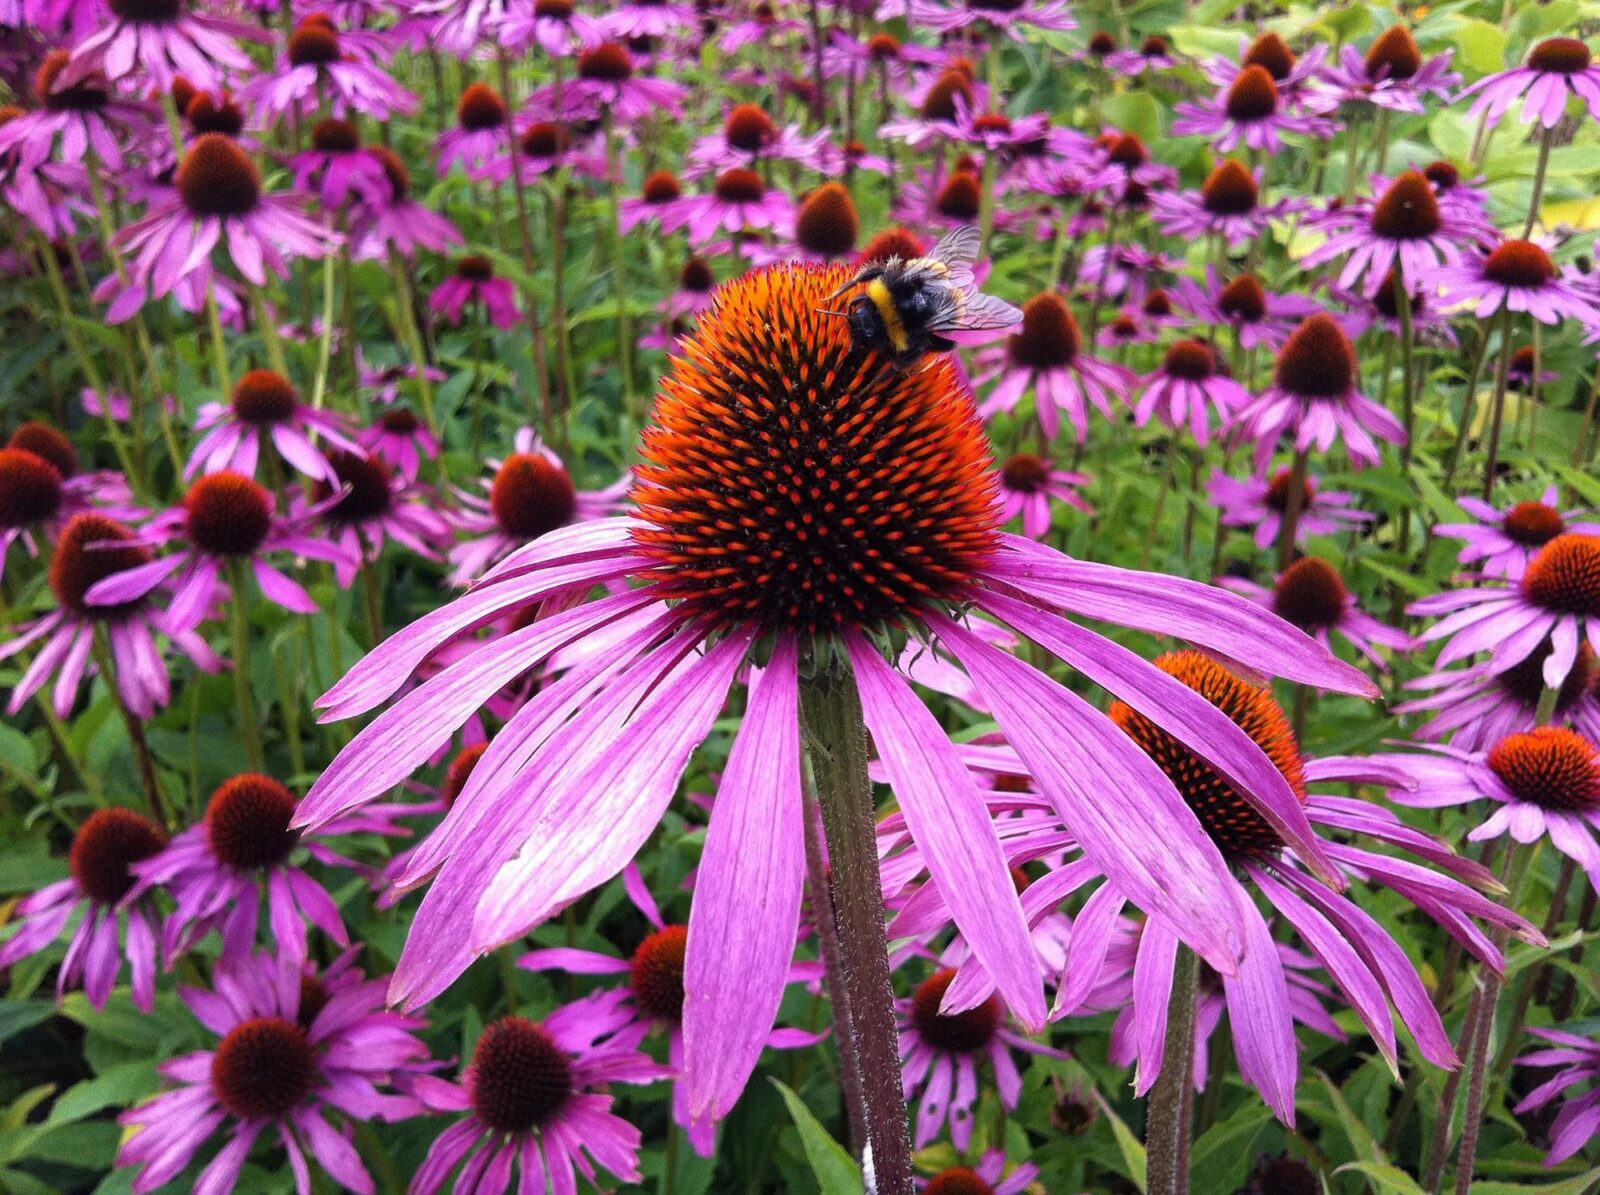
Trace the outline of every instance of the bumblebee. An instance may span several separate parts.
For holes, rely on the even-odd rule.
[[[856,345],[888,355],[897,367],[905,370],[929,353],[948,351],[956,346],[949,333],[968,331],[996,331],[1015,326],[1023,317],[1015,306],[978,291],[972,268],[980,246],[979,232],[969,225],[947,235],[928,255],[908,260],[896,257],[866,267],[828,297],[829,302],[859,287],[866,288],[841,312],[830,312],[846,317]]]

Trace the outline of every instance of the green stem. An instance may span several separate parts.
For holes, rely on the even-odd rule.
[[[247,759],[252,770],[259,772],[264,769],[264,757],[259,720],[251,687],[250,666],[250,623],[248,607],[248,569],[242,561],[235,561],[231,567],[233,591],[229,607],[232,640],[233,670],[240,733],[245,745]]]
[[[1160,1074],[1148,1097],[1146,1131],[1147,1195],[1187,1195],[1189,1188],[1190,1114],[1193,1079],[1194,1028],[1200,963],[1197,954],[1180,944],[1175,962]]]
[[[1492,398],[1490,436],[1488,445],[1482,489],[1482,498],[1487,502],[1491,497],[1496,477],[1510,362],[1513,354],[1510,341],[1512,316],[1511,309],[1507,306],[1502,309],[1499,323],[1500,341],[1495,387]]]
[[[642,423],[643,413],[636,408],[631,323],[627,308],[628,297],[626,275],[625,239],[622,231],[620,212],[622,177],[613,117],[608,106],[602,114],[607,164],[607,176],[611,213],[618,337],[619,368],[621,372],[624,408],[636,423]]]
[[[1292,563],[1298,524],[1304,503],[1305,487],[1308,468],[1308,451],[1297,450],[1294,459],[1288,484],[1284,512],[1277,545],[1278,569],[1281,573]]]
[[[117,684],[114,662],[103,628],[97,627],[94,632],[93,652],[103,680],[123,719],[151,814],[159,824],[171,828],[174,824],[170,819],[141,719],[128,706]]]
[[[1528,212],[1522,234],[1522,239],[1526,240],[1530,235],[1539,215],[1549,158],[1555,131],[1553,127],[1544,129],[1541,136]]]

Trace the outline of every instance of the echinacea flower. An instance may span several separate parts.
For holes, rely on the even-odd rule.
[[[1338,571],[1322,557],[1302,556],[1281,573],[1270,590],[1242,578],[1222,577],[1218,584],[1261,601],[1282,618],[1310,634],[1326,645],[1331,645],[1331,636],[1334,631],[1382,670],[1389,666],[1377,649],[1382,646],[1393,652],[1406,652],[1412,645],[1411,637],[1401,629],[1388,626],[1361,610],[1355,596],[1349,591]]]
[[[456,104],[457,123],[441,132],[435,142],[441,174],[446,172],[459,164],[469,179],[498,183],[508,177],[510,166],[508,154],[511,118],[504,99],[492,88],[481,82],[466,87]]]
[[[291,259],[323,257],[341,243],[339,235],[304,213],[299,196],[263,193],[260,170],[235,141],[220,133],[207,133],[190,142],[177,169],[172,197],[117,233],[116,241],[128,255],[129,284],[119,290],[108,317],[114,322],[137,311],[148,295],[158,299],[172,292],[183,281],[209,265],[212,250],[221,244],[242,276],[257,287],[265,285],[268,274],[287,278]]]
[[[669,232],[681,227],[686,218],[682,206],[683,190],[679,180],[671,171],[659,170],[646,176],[639,195],[624,199],[619,206],[619,226],[621,231],[626,232],[647,221],[656,221],[664,232]]]
[[[223,572],[237,566],[252,573],[264,597],[292,613],[312,614],[319,608],[302,586],[267,560],[267,554],[282,553],[336,563],[346,563],[343,550],[307,530],[315,511],[284,517],[276,512],[272,493],[247,476],[229,471],[208,472],[192,484],[181,504],[152,518],[140,531],[137,542],[156,548],[183,539],[187,546],[96,582],[84,597],[89,606],[118,607],[140,600],[164,583],[172,587],[167,609],[168,629],[189,631],[214,614],[229,592]]]
[[[295,188],[302,191],[315,191],[325,209],[338,210],[354,198],[370,204],[386,202],[390,194],[390,184],[381,159],[362,145],[358,129],[352,122],[331,117],[316,123],[310,131],[310,147],[294,156]]]
[[[1549,1048],[1535,1050],[1516,1058],[1516,1065],[1537,1068],[1559,1067],[1558,1072],[1528,1092],[1513,1109],[1518,1116],[1539,1111],[1559,1099],[1564,1100],[1549,1130],[1550,1149],[1543,1164],[1550,1168],[1573,1156],[1587,1144],[1600,1129],[1600,1086],[1594,1082],[1600,1078],[1600,1045],[1593,1038],[1561,1029],[1530,1027],[1531,1035],[1551,1044]],[[1574,1096],[1571,1089],[1590,1084]]]
[[[507,8],[497,28],[498,41],[511,51],[522,51],[536,44],[553,58],[565,58],[586,47],[596,45],[605,39],[605,32],[598,19],[577,10],[571,0],[523,0]]]
[[[382,1008],[383,980],[339,983],[303,971],[300,960],[254,952],[231,965],[217,966],[211,991],[183,986],[179,992],[197,1020],[220,1039],[213,1049],[186,1054],[161,1064],[160,1073],[177,1086],[123,1113],[118,1121],[129,1130],[116,1160],[119,1167],[140,1167],[132,1188],[142,1195],[175,1180],[216,1134],[228,1138],[195,1180],[194,1192],[235,1191],[246,1162],[262,1133],[275,1133],[304,1189],[310,1188],[307,1154],[346,1191],[371,1195],[376,1189],[351,1140],[354,1125],[368,1120],[401,1121],[422,1114],[423,1108],[408,1095],[379,1090],[422,1070],[428,1049],[415,1035],[424,1022]]]
[[[1381,458],[1375,438],[1398,444],[1406,442],[1405,428],[1389,410],[1358,392],[1359,372],[1355,351],[1347,333],[1331,315],[1320,312],[1306,318],[1286,340],[1276,360],[1272,385],[1237,413],[1234,434],[1255,443],[1256,468],[1263,470],[1283,436],[1289,435],[1297,452],[1327,452],[1341,437],[1353,466],[1376,465]]]
[[[1558,37],[1542,40],[1530,49],[1523,66],[1491,74],[1466,87],[1456,98],[1475,97],[1466,115],[1469,122],[1481,118],[1496,124],[1518,99],[1523,100],[1520,116],[1522,124],[1536,124],[1548,131],[1563,119],[1570,99],[1576,96],[1594,119],[1600,119],[1600,70],[1588,45],[1575,37]]]
[[[75,515],[95,511],[123,522],[140,517],[146,512],[132,504],[132,494],[124,477],[112,471],[81,471],[75,447],[59,430],[37,420],[22,424],[0,450],[0,577],[4,574],[6,557],[12,545],[20,541],[29,556],[38,557],[40,535],[52,541]]]
[[[622,40],[645,38],[671,38],[682,34],[693,27],[699,18],[694,5],[668,0],[624,0],[598,20],[609,36]]]
[[[1260,204],[1260,176],[1236,159],[1229,158],[1218,164],[1208,176],[1198,191],[1157,191],[1151,199],[1155,222],[1165,234],[1196,242],[1214,234],[1230,247],[1246,243],[1265,235],[1269,223],[1288,212],[1288,202],[1270,205]]]
[[[17,932],[0,945],[0,968],[8,968],[56,943],[76,912],[82,912],[64,959],[57,972],[57,994],[81,985],[92,1007],[103,1008],[114,989],[124,953],[130,967],[133,1001],[145,1013],[154,1010],[157,930],[161,913],[151,895],[127,899],[136,879],[130,868],[166,848],[166,830],[150,819],[125,808],[113,806],[96,810],[76,829],[69,856],[69,876],[23,899],[16,908]],[[125,926],[119,952],[119,923]]]
[[[517,138],[516,175],[524,186],[537,186],[557,171],[567,168],[573,177],[585,177],[602,181],[609,177],[609,166],[602,152],[597,152],[593,136],[601,131],[588,132],[584,125],[565,122],[535,120],[524,122]],[[624,216],[624,232],[630,226]]]
[[[603,992],[560,1007],[538,1022],[516,1016],[505,1017],[485,1027],[459,1085],[429,1075],[413,1081],[413,1088],[429,1111],[467,1114],[435,1139],[409,1188],[413,1195],[434,1195],[460,1164],[478,1195],[499,1195],[508,1188],[514,1168],[521,1168],[520,1191],[576,1192],[575,1170],[594,1183],[597,1165],[625,1184],[643,1181],[638,1164],[641,1132],[613,1111],[612,1084],[648,1084],[671,1074],[637,1049],[650,1026],[636,1021],[622,1006],[623,992]]]
[[[1436,661],[1441,667],[1487,651],[1489,671],[1501,673],[1523,661],[1549,638],[1553,646],[1542,667],[1546,687],[1560,688],[1577,662],[1580,642],[1586,638],[1590,646],[1600,651],[1600,536],[1568,532],[1555,536],[1532,556],[1518,581],[1445,591],[1410,604],[1408,614],[1443,617],[1419,636],[1419,642],[1447,641]]]
[[[450,525],[415,478],[393,470],[377,455],[360,451],[341,451],[329,457],[333,478],[316,482],[311,504],[328,528],[329,537],[343,552],[335,566],[335,576],[341,586],[349,586],[364,563],[378,558],[386,542],[391,539],[425,559],[439,559],[437,546],[449,540]]]
[[[1291,109],[1284,104],[1271,74],[1262,66],[1252,65],[1243,68],[1228,86],[1208,100],[1200,103],[1179,102],[1175,109],[1178,116],[1173,125],[1173,134],[1207,136],[1218,152],[1229,153],[1242,146],[1256,151],[1277,153],[1283,149],[1282,135],[1286,133],[1314,136],[1326,135],[1330,130],[1328,123],[1320,117]]]
[[[358,112],[379,121],[416,111],[419,97],[396,82],[384,68],[359,51],[359,39],[344,35],[326,14],[318,12],[303,18],[289,34],[281,62],[272,70],[263,72],[240,89],[240,97],[261,111],[276,115],[291,113],[304,115],[327,108],[331,115],[342,118]]]
[[[315,441],[319,438],[336,450],[352,451],[358,448],[339,416],[301,402],[298,391],[285,377],[271,370],[259,369],[246,372],[235,384],[227,404],[213,403],[203,404],[195,419],[195,429],[206,433],[194,447],[185,470],[186,481],[206,472],[232,471],[252,477],[265,447],[282,458],[288,465],[310,478],[328,480],[336,476],[327,456]]]
[[[1015,1051],[1057,1058],[1067,1057],[1063,1052],[1023,1036],[1007,1025],[1001,1000],[994,994],[972,1007],[956,1013],[941,1012],[941,1004],[957,972],[945,967],[919,983],[911,997],[897,1001],[899,1047],[903,1066],[903,1088],[908,1102],[916,1101],[913,1139],[916,1149],[924,1148],[947,1130],[954,1147],[964,1152],[971,1143],[978,1093],[978,1067],[988,1061],[1002,1107],[1014,1112],[1022,1092],[1022,1078],[1013,1055]]]
[[[1145,72],[1156,72],[1172,68],[1178,62],[1167,39],[1160,35],[1153,34],[1144,38],[1137,49],[1126,49],[1115,51],[1105,57],[1103,61],[1108,70],[1134,79]]]
[[[1023,1195],[1038,1176],[1039,1168],[1031,1162],[1020,1163],[1007,1172],[1007,1158],[1002,1150],[988,1150],[975,1166],[955,1166],[940,1171],[925,1179],[917,1179],[917,1189],[925,1195]]]
[[[1278,1119],[1293,1125],[1299,1061],[1294,1025],[1306,1006],[1292,995],[1300,963],[1280,951],[1273,927],[1285,924],[1322,966],[1393,1067],[1399,1020],[1412,1033],[1423,1056],[1438,1066],[1454,1066],[1456,1056],[1415,966],[1389,932],[1341,890],[1351,881],[1388,888],[1434,921],[1488,967],[1503,971],[1505,958],[1473,920],[1511,930],[1530,943],[1543,940],[1524,919],[1481,894],[1499,887],[1488,869],[1404,824],[1392,811],[1357,797],[1318,794],[1321,785],[1376,784],[1394,787],[1409,783],[1409,770],[1395,757],[1304,759],[1290,721],[1270,691],[1198,651],[1183,651],[1158,658],[1157,667],[1227,718],[1259,746],[1302,803],[1308,838],[1289,850],[1281,834],[1246,805],[1242,791],[1142,714],[1119,702],[1110,711],[1114,721],[1172,781],[1241,881],[1232,889],[1249,924],[1248,947],[1237,976],[1220,976],[1241,1076],[1258,1089]],[[1175,953],[1181,940],[1162,921],[1144,921],[1133,963],[1133,1018],[1128,1027],[1137,1060],[1136,1092],[1148,1091],[1162,1068]],[[1054,1015],[1071,1015],[1104,983],[1104,960],[1126,933],[1119,920],[1127,899],[1112,880],[1090,894],[1074,921]],[[1029,887],[1049,886],[1058,895],[1094,880],[1094,870],[1071,857]],[[945,1007],[957,1010],[983,994],[986,985],[963,970]],[[1330,876],[1313,875],[1306,867],[1306,849],[1325,855],[1334,869]],[[1375,851],[1374,846],[1398,848],[1398,855]]]
[[[1197,320],[1232,329],[1241,347],[1247,349],[1263,346],[1275,352],[1300,321],[1320,310],[1316,302],[1303,295],[1269,292],[1254,273],[1240,273],[1225,284],[1213,266],[1208,266],[1204,287],[1192,279],[1180,278],[1174,288],[1177,302]]]
[[[117,96],[103,75],[91,70],[69,83],[62,80],[70,61],[69,51],[57,49],[46,55],[34,78],[34,90],[41,107],[34,111],[20,111],[0,124],[0,154],[17,153],[24,169],[35,170],[48,159],[59,137],[61,161],[77,164],[90,154],[108,171],[121,171],[124,161],[122,146],[131,131],[150,121],[151,106]]]
[[[190,0],[121,0],[109,6],[108,20],[74,47],[67,83],[96,68],[115,84],[126,79],[167,91],[180,75],[196,87],[207,91],[220,87],[229,71],[247,76],[256,68],[238,42],[267,40],[260,28],[233,17],[210,12],[197,12]]]
[[[760,174],[750,169],[735,167],[719,173],[708,194],[687,196],[680,200],[682,217],[692,244],[702,245],[714,239],[719,233],[786,232],[793,215],[793,202],[787,194],[775,188],[768,188]]]
[[[1239,44],[1240,53],[1237,63],[1222,57],[1213,58],[1206,68],[1207,75],[1213,83],[1221,87],[1229,87],[1242,71],[1254,66],[1263,68],[1272,79],[1283,102],[1296,107],[1304,106],[1314,87],[1324,74],[1328,47],[1322,44],[1313,45],[1304,55],[1297,54],[1280,33],[1268,29],[1251,41],[1241,37]]]
[[[1458,496],[1457,502],[1475,521],[1462,524],[1440,524],[1434,528],[1434,534],[1463,541],[1463,545],[1457,560],[1464,565],[1475,566],[1484,576],[1519,581],[1537,552],[1557,536],[1571,532],[1591,536],[1600,536],[1600,524],[1575,521],[1585,512],[1581,509],[1563,511],[1558,507],[1559,487],[1552,484],[1546,488],[1540,499],[1519,502],[1502,511],[1475,497],[1468,495]]]
[[[860,217],[849,191],[841,183],[831,182],[823,184],[805,196],[794,217],[793,230],[795,245],[805,259],[825,261],[849,257],[855,252],[860,229]]]
[[[1044,1000],[1015,887],[987,812],[942,728],[869,637],[895,625],[940,641],[966,672],[1087,851],[1226,970],[1236,967],[1225,865],[1189,823],[1172,785],[1088,703],[952,617],[973,606],[1034,637],[1198,743],[1231,774],[1252,772],[1221,715],[1195,723],[1166,715],[1144,686],[1160,678],[1136,656],[1061,616],[1063,610],[1187,638],[1264,671],[1358,693],[1373,692],[1367,679],[1267,612],[1207,585],[1083,562],[1001,532],[982,425],[948,355],[910,372],[857,345],[844,322],[825,314],[826,298],[853,275],[849,264],[767,267],[725,284],[664,380],[636,473],[634,515],[558,528],[503,561],[471,591],[386,640],[322,698],[327,717],[350,717],[387,701],[440,645],[506,614],[557,597],[557,611],[476,648],[370,722],[324,772],[298,810],[299,824],[313,827],[376,798],[420,764],[502,685],[604,626],[605,648],[536,693],[494,738],[440,829],[422,843],[403,887],[434,877],[403,953],[392,995],[407,1005],[442,991],[477,955],[513,939],[621,871],[653,832],[745,664],[762,663],[723,773],[696,882],[685,956],[685,1065],[692,1113],[722,1117],[742,1090],[771,1028],[790,968],[804,880],[799,707],[802,656],[832,644],[838,685],[854,689],[904,818],[965,938],[1022,1024],[1041,1024]],[[1289,793],[1262,789],[1263,807],[1292,820]],[[628,579],[605,597],[572,605],[572,596]],[[806,436],[783,430],[800,417]]]
[[[1018,453],[1006,459],[999,471],[1002,516],[1006,523],[1020,516],[1024,535],[1041,540],[1049,531],[1051,524],[1051,499],[1060,500],[1086,514],[1093,514],[1093,507],[1077,493],[1077,488],[1087,484],[1090,479],[1083,474],[1058,468],[1045,458],[1027,453]]]
[[[1294,471],[1286,465],[1268,477],[1264,473],[1246,480],[1232,478],[1218,470],[1213,473],[1208,493],[1226,527],[1254,528],[1254,539],[1258,548],[1266,550],[1279,541]],[[1355,495],[1349,492],[1324,490],[1309,473],[1304,480],[1301,506],[1296,527],[1296,543],[1302,543],[1310,537],[1356,531],[1375,520],[1374,514],[1354,508]]]
[[[557,529],[578,522],[604,518],[615,513],[632,480],[626,473],[614,484],[596,491],[578,491],[564,462],[527,427],[516,432],[515,451],[504,460],[490,462],[494,474],[482,482],[486,496],[460,493],[461,509],[448,516],[453,527],[471,537],[449,549],[453,583],[468,586],[510,553]]]
[[[1439,204],[1431,183],[1420,171],[1406,171],[1387,184],[1374,202],[1343,205],[1320,219],[1317,226],[1331,229],[1331,235],[1301,260],[1307,268],[1341,257],[1347,258],[1335,285],[1352,290],[1365,278],[1365,294],[1371,297],[1385,284],[1392,286],[1396,271],[1406,284],[1414,287],[1442,265],[1449,266],[1459,261],[1463,245],[1472,230],[1456,223]]]
[[[475,254],[462,257],[457,260],[453,274],[438,285],[429,297],[429,307],[453,324],[460,324],[468,303],[479,305],[493,326],[506,330],[516,326],[522,319],[516,305],[514,284],[508,279],[495,276],[493,264],[489,258]]]
[[[359,434],[358,441],[362,451],[378,457],[405,477],[416,480],[423,459],[437,459],[441,447],[438,440],[416,413],[408,408],[400,407],[383,412],[372,426]]]
[[[1393,707],[1396,714],[1427,713],[1432,716],[1411,733],[1418,739],[1438,741],[1447,739],[1453,746],[1470,751],[1483,750],[1511,735],[1534,730],[1541,722],[1540,706],[1545,696],[1543,665],[1553,647],[1548,639],[1520,662],[1497,674],[1482,662],[1458,669],[1442,669],[1408,681],[1406,689],[1426,694]],[[1572,668],[1560,686],[1548,713],[1551,724],[1572,727],[1591,741],[1600,741],[1600,693],[1596,689],[1600,674],[1595,651],[1582,642]]]
[[[1438,289],[1444,308],[1469,307],[1476,318],[1483,321],[1502,311],[1525,313],[1542,324],[1555,325],[1569,318],[1592,324],[1600,314],[1600,298],[1585,293],[1564,279],[1545,249],[1533,241],[1510,238],[1483,255],[1474,255],[1471,259],[1427,271],[1422,280]]]
[[[630,122],[648,115],[679,116],[687,89],[679,82],[638,74],[633,56],[624,45],[616,41],[607,41],[579,52],[577,64],[577,77],[566,82],[559,91],[552,85],[537,90],[529,98],[529,107],[535,111],[552,111],[558,119],[590,119],[607,112],[617,121]],[[555,107],[558,97],[564,106],[559,110]]]
[[[385,259],[392,250],[410,259],[420,247],[440,254],[462,242],[462,235],[449,219],[428,209],[413,197],[411,171],[389,146],[377,145],[370,149],[383,171],[387,184],[380,195],[376,190],[363,193],[354,210],[350,231],[354,255],[359,259]]]
[[[1065,0],[973,0],[969,3],[942,3],[938,0],[909,0],[909,14],[914,26],[942,34],[975,27],[1001,33],[1017,41],[1026,41],[1025,29],[1063,32],[1075,29],[1077,24]]]
[[[1024,305],[1022,327],[1010,334],[1003,349],[984,354],[995,366],[977,379],[978,385],[994,383],[980,410],[984,418],[991,421],[998,412],[1011,412],[1030,390],[1035,394],[1035,415],[1046,438],[1055,439],[1064,412],[1081,444],[1088,434],[1088,408],[1091,403],[1108,419],[1113,418],[1113,402],[1128,400],[1137,379],[1130,370],[1085,353],[1079,325],[1063,298],[1052,292],[1041,293]]]
[[[1199,340],[1182,340],[1168,346],[1160,367],[1141,379],[1142,394],[1134,406],[1135,424],[1143,428],[1153,416],[1175,431],[1187,429],[1201,448],[1209,445],[1211,434],[1211,413],[1214,409],[1222,424],[1228,422],[1238,410],[1251,400],[1249,392],[1225,373],[1211,346]]]
[[[760,169],[764,165],[784,160],[812,170],[820,170],[828,135],[826,129],[807,137],[797,124],[779,127],[765,109],[753,103],[743,103],[731,108],[720,131],[698,139],[688,152],[686,176],[693,179],[732,168]]]
[[[621,1026],[630,1029],[636,1021],[666,1032],[668,1040],[668,1064],[681,1074],[683,1055],[684,964],[688,927],[666,922],[634,865],[624,875],[629,896],[652,929],[628,957],[567,946],[536,949],[518,958],[517,966],[530,971],[557,970],[579,975],[626,976],[625,998],[615,1005],[620,1014],[632,1014]],[[697,1153],[707,1158],[713,1155],[716,1123],[705,1115],[696,1116],[690,1111],[687,1085],[679,1081],[673,1087],[672,1114]],[[775,1048],[794,1048],[817,1044],[824,1036],[798,1029],[778,1028],[773,1030],[765,1045]],[[791,971],[792,980],[806,977],[800,964]]]
[[[1429,95],[1445,101],[1460,81],[1460,76],[1449,70],[1454,51],[1446,51],[1426,60],[1413,35],[1403,24],[1389,27],[1375,39],[1365,54],[1346,43],[1336,63],[1328,68],[1311,102],[1321,110],[1331,110],[1342,103],[1362,103],[1396,112],[1422,114],[1425,110],[1424,101]]]
[[[1489,801],[1498,807],[1466,834],[1469,841],[1480,842],[1508,834],[1516,843],[1531,844],[1547,836],[1553,848],[1582,867],[1592,882],[1600,882],[1600,845],[1595,836],[1600,827],[1600,749],[1577,729],[1548,725],[1509,735],[1485,748],[1470,751],[1452,746],[1435,746],[1427,753],[1387,756],[1415,783],[1389,792],[1392,801],[1417,808],[1440,808]]]
[[[203,671],[219,671],[224,664],[194,632],[168,627],[165,614],[147,596],[119,606],[90,606],[85,597],[96,583],[119,572],[148,563],[152,556],[129,527],[103,514],[91,511],[75,515],[56,541],[48,578],[56,609],[27,625],[14,627],[11,639],[0,646],[0,660],[10,658],[38,643],[41,648],[14,687],[6,712],[12,716],[53,677],[52,705],[58,717],[68,717],[90,665],[97,638],[103,635],[114,663],[113,675],[103,679],[114,687],[130,714],[147,719],[170,700],[170,675],[155,636],[161,632]]]

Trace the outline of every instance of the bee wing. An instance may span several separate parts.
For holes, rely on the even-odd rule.
[[[974,285],[973,266],[981,247],[981,235],[975,226],[964,226],[956,229],[942,239],[924,259],[931,264],[936,263],[941,273],[946,275],[951,285],[961,289]]]
[[[1013,327],[1022,321],[1022,312],[1011,304],[994,296],[974,291],[951,291],[948,304],[942,304],[940,310],[928,321],[927,330],[937,334],[955,331],[998,331]]]

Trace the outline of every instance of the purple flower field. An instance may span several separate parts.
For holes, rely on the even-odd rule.
[[[1140,0],[0,0],[0,1193],[52,1193],[1081,1195],[1586,1195],[1600,1189],[1600,513],[1600,9],[1580,0],[1382,7]]]

